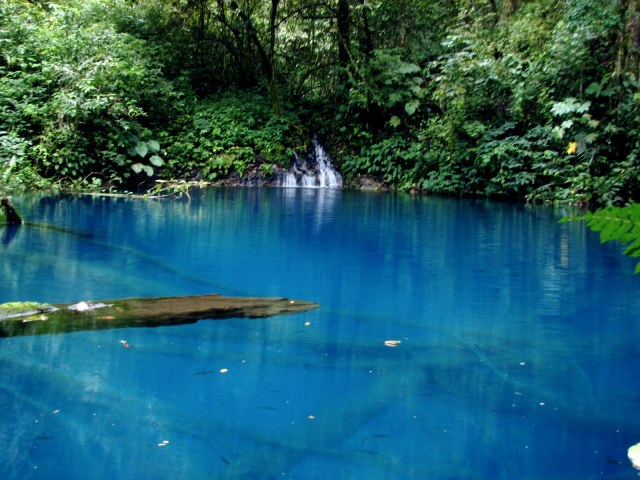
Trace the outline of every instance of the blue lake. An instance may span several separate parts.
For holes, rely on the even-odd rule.
[[[0,339],[0,478],[5,479],[443,479],[637,479],[626,455],[627,448],[640,441],[640,276],[632,276],[635,261],[622,256],[620,245],[601,245],[598,236],[577,223],[557,224],[567,210],[482,201],[311,189],[213,189],[172,201],[87,196],[13,197],[26,220],[75,230],[62,233],[28,226],[0,231],[0,302],[31,300],[55,303],[135,297],[215,293],[244,296],[278,296],[318,302],[321,308],[299,315],[201,322],[185,326],[107,330]],[[400,340],[398,347],[385,346],[385,340]]]

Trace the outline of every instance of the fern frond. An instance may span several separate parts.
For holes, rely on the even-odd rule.
[[[581,216],[565,218],[561,221],[581,220],[585,222],[586,226],[592,230],[600,233],[600,239],[601,243],[612,241],[617,241],[623,244],[631,243],[625,249],[624,254],[635,258],[640,257],[640,204],[636,203],[623,207],[615,207],[611,206],[592,212],[587,212]],[[635,268],[635,274],[640,273],[640,262]]]

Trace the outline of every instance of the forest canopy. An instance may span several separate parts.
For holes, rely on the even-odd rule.
[[[314,134],[322,139],[349,185],[366,176],[387,188],[598,205],[623,204],[640,198],[640,97],[638,86],[640,55],[640,0],[58,0],[2,0],[0,10],[0,190],[49,186],[137,188],[158,179],[179,178],[214,181],[255,171],[265,176],[291,163],[293,150],[304,149]]]

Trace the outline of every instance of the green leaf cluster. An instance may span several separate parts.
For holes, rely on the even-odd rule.
[[[600,241],[603,243],[612,241],[616,241],[627,245],[623,254],[636,258],[640,257],[640,204],[636,203],[623,207],[619,207],[611,206],[591,212],[589,211],[578,217],[568,217],[562,221],[579,220],[584,221],[588,228],[592,230],[600,233]],[[640,273],[640,262],[636,265],[635,272],[636,274]]]

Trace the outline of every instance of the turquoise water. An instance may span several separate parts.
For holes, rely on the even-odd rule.
[[[204,191],[176,201],[82,197],[13,198],[29,221],[74,229],[65,233],[31,227],[0,231],[0,301],[33,300],[53,303],[132,297],[219,293],[231,295],[278,296],[315,301],[322,307],[303,314],[256,320],[203,321],[186,326],[111,330],[0,339],[0,478],[5,479],[535,479],[637,479],[625,454],[628,447],[640,441],[640,276],[633,276],[634,261],[620,255],[620,246],[603,244],[580,224],[557,224],[565,211],[484,201],[302,189],[231,189]],[[402,341],[395,349],[383,343],[392,339]]]

